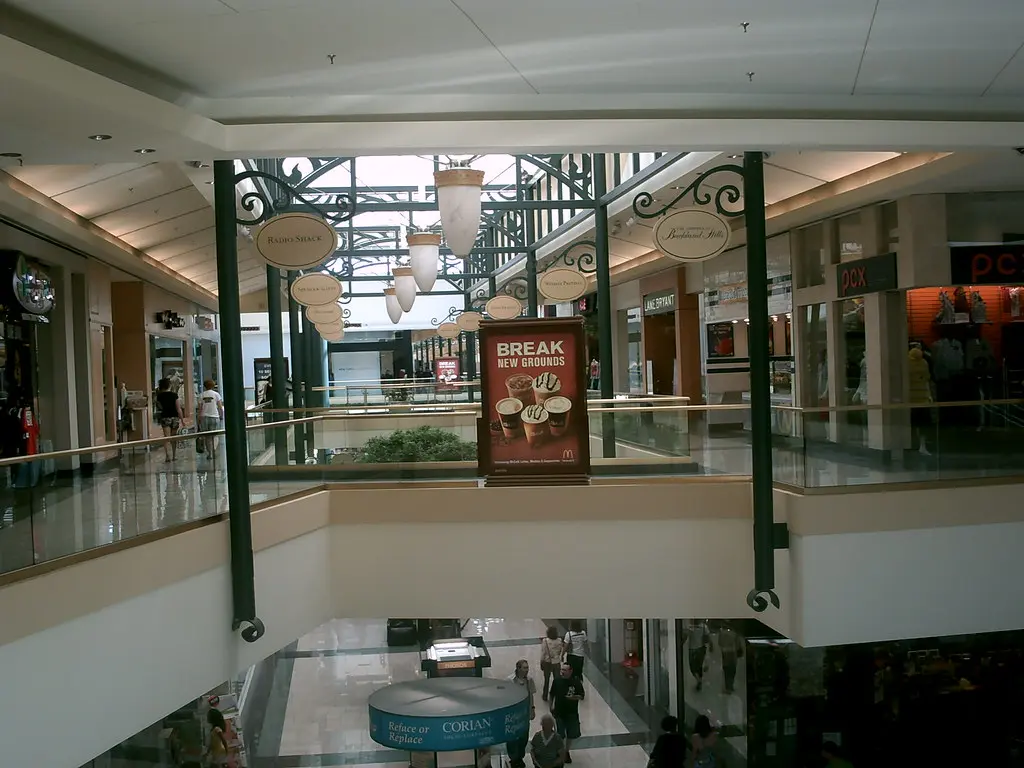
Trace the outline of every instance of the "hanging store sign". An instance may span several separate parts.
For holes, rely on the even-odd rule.
[[[707,354],[709,359],[730,358],[735,356],[735,324],[730,322],[712,323],[707,326]]]
[[[587,277],[576,269],[562,268],[554,268],[546,271],[539,276],[537,282],[538,290],[543,297],[555,302],[572,302],[585,294],[588,287]]]
[[[718,255],[728,247],[731,236],[731,228],[728,220],[711,209],[698,207],[679,210],[669,214],[659,220],[654,230],[654,238],[657,248],[667,256],[685,262],[702,261]]]
[[[952,246],[950,250],[951,284],[956,285],[1007,285],[1024,284],[1024,243],[968,246]]]
[[[342,320],[342,308],[335,302],[330,304],[308,306],[305,310],[305,316],[308,321],[318,325],[339,322]]]
[[[305,306],[316,306],[336,304],[343,294],[341,283],[334,276],[324,273],[312,273],[301,276],[292,283],[290,292],[295,301]]]
[[[538,476],[548,476],[549,481],[577,482],[590,472],[590,440],[584,372],[586,368],[583,318],[560,318],[556,319],[485,322],[481,328],[481,381],[483,417],[489,436],[478,439],[480,470],[492,483],[527,482]]]
[[[344,332],[343,321],[339,320],[330,323],[316,324],[317,332],[324,338],[337,335]]]
[[[32,315],[42,316],[47,314],[53,309],[55,302],[55,293],[51,279],[45,269],[19,253],[14,261],[11,277],[11,288],[16,303],[26,312]]]
[[[517,318],[521,316],[523,309],[521,302],[512,296],[504,295],[500,295],[492,298],[485,304],[485,312],[491,318],[497,320],[508,320]]]
[[[895,253],[890,253],[879,256],[843,263],[837,265],[837,284],[839,297],[853,297],[878,292],[896,290],[898,286],[897,273],[897,258]]]
[[[674,312],[676,308],[676,296],[674,291],[666,291],[647,295],[643,297],[643,314],[646,316]]]
[[[446,322],[447,323],[442,323],[438,326],[437,331],[438,335],[446,339],[454,339],[458,337],[461,332],[461,330],[456,323]]]
[[[480,313],[473,311],[468,311],[462,313],[456,317],[456,323],[463,331],[470,332],[474,332],[478,331],[483,317]]]
[[[338,245],[337,234],[331,225],[317,216],[303,213],[287,213],[274,217],[261,226],[254,239],[256,250],[268,263],[281,269],[292,271],[312,268],[321,264],[337,250]]]

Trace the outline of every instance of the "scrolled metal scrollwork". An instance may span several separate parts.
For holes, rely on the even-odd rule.
[[[779,609],[781,604],[778,595],[772,590],[758,590],[755,588],[748,593],[746,601],[749,607],[756,612],[761,613],[767,609],[769,604]]]
[[[510,280],[502,285],[498,293],[510,296],[524,302],[528,297],[528,285],[526,279],[522,277],[518,277]]]
[[[574,268],[584,274],[592,274],[597,271],[596,242],[589,240],[584,240],[572,243],[567,247],[549,264],[545,270],[559,267]],[[571,252],[581,248],[589,250],[575,255]]]
[[[253,616],[254,617],[238,620],[236,629],[241,628],[241,637],[248,643],[254,643],[264,636],[266,630],[264,622],[260,618]]]
[[[485,306],[490,297],[489,289],[481,287],[474,290],[474,295],[471,297],[470,304],[471,309],[478,310]]]
[[[255,184],[255,190],[244,193],[239,203],[242,210],[252,215],[251,219],[236,216],[236,223],[245,226],[253,226],[262,224],[280,213],[287,212],[295,205],[319,216],[332,225],[337,225],[351,219],[355,212],[349,196],[344,193],[326,196],[336,211],[328,211],[311,202],[297,189],[287,182],[275,175],[257,170],[248,170],[235,175],[234,180],[236,185],[246,180],[262,181],[266,187],[266,192],[260,184]]]
[[[742,191],[738,183],[732,181],[722,184],[714,193],[701,189],[701,185],[711,176],[721,173],[730,173],[738,175],[742,183],[743,169],[740,165],[731,164],[714,167],[704,172],[688,185],[670,202],[655,211],[651,211],[656,202],[651,192],[641,192],[634,198],[632,206],[634,212],[639,218],[650,219],[663,215],[689,194],[692,194],[694,204],[700,206],[710,205],[713,199],[716,211],[724,217],[736,217],[744,215],[743,208],[727,207],[737,205],[742,197]]]
[[[442,319],[432,318],[431,323],[436,329],[440,324],[453,321],[457,315],[463,311],[454,306],[451,307],[447,316]]]

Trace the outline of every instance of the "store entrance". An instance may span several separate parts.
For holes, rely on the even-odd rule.
[[[676,321],[675,312],[644,316],[644,341],[647,382],[647,390],[649,394],[668,395],[676,394]]]

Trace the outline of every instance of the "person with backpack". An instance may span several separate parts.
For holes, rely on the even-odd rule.
[[[564,638],[565,661],[572,669],[576,677],[582,678],[586,651],[588,647],[588,637],[582,620],[574,619],[570,621],[570,627]]]
[[[692,754],[689,768],[725,768],[725,762],[720,753],[718,733],[711,725],[709,718],[705,715],[700,715],[696,719],[691,741]]]

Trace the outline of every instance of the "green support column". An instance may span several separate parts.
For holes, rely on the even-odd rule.
[[[769,348],[768,295],[763,157],[762,152],[745,152],[743,161],[744,191],[744,210],[747,246],[748,314],[749,318],[748,337],[750,368],[750,396],[754,557],[754,589],[748,597],[748,603],[757,610],[764,610],[768,603],[758,593],[768,593],[768,599],[778,608],[778,598],[774,593],[774,540],[772,452]]]
[[[225,408],[225,447],[229,509],[229,523],[233,609],[233,629],[249,624],[241,633],[246,642],[256,642],[265,632],[262,621],[256,616],[256,608],[248,475],[249,463],[247,445],[238,270],[234,161],[220,160],[214,163],[214,199],[221,351]]]
[[[535,227],[534,210],[524,211],[525,219],[525,231],[527,250],[526,264],[527,310],[528,317],[539,317],[539,308],[537,284],[537,267],[535,243],[536,238]]]
[[[304,416],[304,380],[305,376],[304,367],[304,353],[301,329],[302,320],[299,305],[291,295],[290,287],[298,276],[298,272],[289,272],[288,279],[289,292],[288,296],[290,351],[292,386],[292,398],[293,418],[300,418]],[[296,464],[302,464],[305,459],[305,427],[298,426],[293,429],[293,439]]]
[[[285,421],[287,414],[281,412],[287,409],[286,376],[285,358],[283,348],[283,329],[281,291],[281,272],[275,267],[267,266],[267,289],[270,339],[272,406],[275,412],[273,421]],[[278,466],[288,465],[287,428],[278,428],[274,430],[275,460]]]
[[[476,332],[465,332],[465,371],[467,381],[471,382],[475,380],[477,376],[476,365]],[[468,292],[464,297],[464,309],[468,311],[472,310],[472,305]],[[467,389],[469,402],[475,402],[475,394],[472,386],[468,386]],[[462,354],[461,348],[459,353]]]
[[[595,209],[595,247],[597,286],[598,340],[600,364],[600,386],[601,398],[610,400],[614,397],[612,317],[608,221],[608,208],[606,203],[599,202]],[[616,452],[614,413],[605,412],[602,419],[602,435],[603,457],[614,459]],[[593,158],[594,190],[595,199],[600,201],[607,192],[605,154],[595,154]]]

